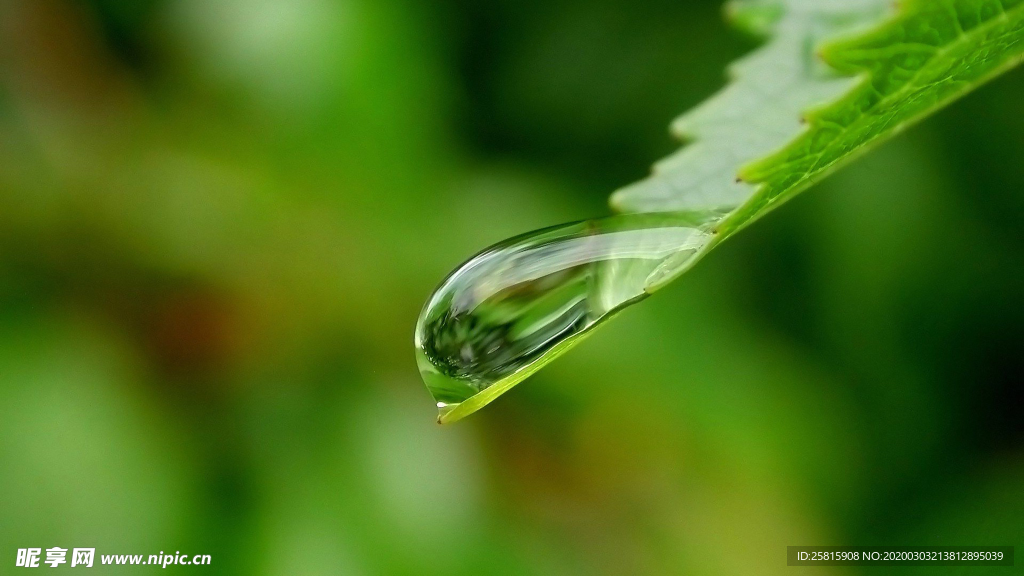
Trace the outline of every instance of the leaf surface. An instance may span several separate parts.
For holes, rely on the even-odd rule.
[[[731,82],[726,88],[674,122],[671,131],[689,144],[655,165],[652,176],[613,193],[611,204],[620,212],[688,212],[699,216],[717,234],[702,253],[773,208],[803,190],[844,163],[1021,62],[1024,51],[1024,0],[909,0],[896,4],[888,0],[742,0],[727,5],[727,12],[741,28],[771,37],[764,46],[730,68]]]
[[[622,225],[617,219],[638,219],[653,213],[700,232],[701,244],[660,262],[653,273],[645,267],[662,253],[639,255],[643,291],[634,290],[627,299],[604,298],[615,305],[594,307],[600,321],[677,278],[725,239],[842,165],[1022,61],[1024,54],[1024,0],[906,0],[895,5],[891,0],[736,0],[726,10],[738,26],[768,38],[764,46],[730,67],[731,82],[720,92],[674,122],[671,130],[687,145],[655,165],[652,176],[615,192],[610,201],[617,211],[631,215],[589,222],[593,231]],[[511,374],[486,383],[481,392],[457,402],[439,401],[440,422],[455,421],[477,410],[579,342],[582,335],[599,324],[595,320],[573,333],[573,326],[557,332],[563,340],[552,338],[530,348],[532,358]],[[622,263],[609,256],[616,263],[594,268],[598,296],[619,295],[618,284],[636,289],[636,279]],[[591,301],[583,294],[575,303]]]

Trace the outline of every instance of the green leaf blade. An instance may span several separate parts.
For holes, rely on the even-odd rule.
[[[581,294],[572,304],[587,303],[587,314],[575,317],[570,338],[566,326],[559,326],[558,336],[523,348],[531,352],[514,358],[515,372],[473,372],[476,350],[443,353],[448,371],[464,357],[477,386],[476,393],[452,404],[446,387],[429,384],[437,367],[428,361],[421,366],[440,410],[440,422],[453,422],[479,409],[576,344],[613,313],[644,298],[681,275],[725,239],[874,146],[957,99],[1024,60],[1024,0],[905,0],[897,5],[888,0],[740,0],[729,4],[727,12],[745,30],[770,37],[765,45],[729,68],[732,81],[720,92],[672,123],[672,132],[687,144],[674,154],[656,163],[650,177],[613,193],[611,205],[624,215],[583,223],[591,235],[624,226],[617,219],[630,220],[629,230],[650,231],[650,224],[636,222],[649,217],[665,218],[698,234],[700,245],[673,249],[680,258],[666,257],[658,243],[648,255],[639,244],[606,252],[589,249],[587,264],[601,289]],[[423,313],[426,318],[458,319],[476,326],[478,301],[453,297],[431,300],[442,304]],[[628,256],[659,260],[657,275],[648,270],[638,284],[629,267],[596,265],[598,254],[612,262]],[[509,267],[521,266],[519,248],[510,252],[486,251],[463,266],[465,270],[489,271],[476,261],[499,253]],[[476,272],[458,276],[467,286],[446,285],[443,290],[472,290],[479,278]],[[521,292],[532,298],[540,298],[552,285],[536,283]],[[437,330],[426,330],[417,343],[440,341]],[[475,302],[451,314],[451,302]],[[478,291],[499,302],[504,292]],[[494,334],[515,335],[498,322]],[[630,296],[620,301],[603,296],[623,294]],[[545,248],[556,239],[544,236]],[[615,306],[592,305],[614,300]],[[557,322],[562,316],[543,316]]]
[[[621,212],[716,211],[723,215],[714,227],[719,242],[864,152],[1020,62],[1024,53],[1024,0],[913,0],[899,5],[871,0],[845,2],[788,0],[740,2],[729,11],[749,31],[771,31],[773,38],[763,47],[732,67],[733,83],[699,107],[675,121],[672,132],[691,143],[656,165],[652,176],[613,194],[612,205]]]

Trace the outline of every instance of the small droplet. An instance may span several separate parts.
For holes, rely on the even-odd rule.
[[[455,270],[430,297],[418,321],[415,336],[417,359],[422,376],[439,409],[439,422],[453,422],[475,411],[570,348],[589,331],[625,307],[639,301],[686,269],[710,238],[702,220],[692,215],[634,214],[563,225],[515,237],[484,250]]]

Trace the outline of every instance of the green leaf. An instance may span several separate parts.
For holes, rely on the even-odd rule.
[[[732,81],[725,89],[673,123],[673,133],[690,144],[655,165],[651,177],[615,192],[610,203],[620,212],[689,212],[712,215],[709,225],[716,236],[701,254],[851,159],[1022,61],[1024,54],[1024,0],[910,0],[895,4],[890,0],[742,0],[727,5],[727,12],[739,27],[772,37],[764,46],[731,68]]]
[[[732,82],[722,91],[673,123],[673,132],[689,144],[655,166],[652,176],[614,193],[611,205],[626,215],[534,232],[487,249],[450,276],[432,297],[416,326],[421,372],[438,405],[440,422],[453,422],[477,410],[579,342],[584,335],[626,306],[632,305],[685,272],[717,244],[858,155],[1020,62],[1024,53],[1024,0],[908,0],[896,5],[890,0],[741,0],[728,5],[728,12],[740,27],[771,38],[762,48],[731,67]],[[528,311],[584,265],[593,287],[584,293],[574,293],[539,316]],[[673,235],[690,231],[686,243],[666,252],[653,231],[666,224],[643,223],[643,218],[665,218]]]

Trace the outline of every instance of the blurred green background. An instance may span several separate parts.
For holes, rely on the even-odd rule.
[[[213,566],[171,569],[223,574],[642,574],[749,575],[815,571],[785,566],[785,546],[801,544],[1024,545],[1024,113],[1024,70],[1009,74],[848,168],[727,243],[674,285],[622,316],[564,358],[468,420],[442,429],[415,367],[411,333],[420,306],[447,271],[485,245],[533,228],[606,214],[606,197],[676,146],[665,133],[669,120],[722,86],[724,65],[757,45],[724,25],[718,0],[436,0],[0,0],[0,556],[0,573],[12,572],[16,547],[97,547],[97,553],[154,554],[163,551],[212,554]],[[885,569],[821,569],[847,575]]]

